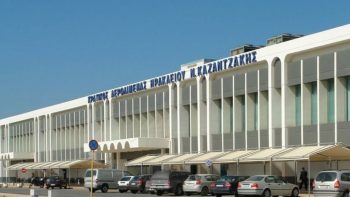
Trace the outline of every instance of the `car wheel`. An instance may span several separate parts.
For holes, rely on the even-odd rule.
[[[139,191],[136,190],[131,190],[131,193],[135,194]]]
[[[177,185],[175,191],[175,195],[178,196],[183,195],[183,190],[181,185]]]
[[[108,190],[108,185],[107,184],[103,184],[101,188],[101,192],[104,193],[106,193]]]
[[[186,197],[187,196],[190,196],[192,194],[189,192],[185,192]]]
[[[51,187],[47,186],[46,185],[46,189],[49,189]]]
[[[163,191],[157,190],[156,193],[159,197],[160,196],[163,194]]]
[[[291,196],[294,197],[298,197],[299,195],[299,190],[296,188],[295,187],[292,191]]]
[[[209,192],[207,187],[203,187],[201,191],[201,196],[207,196]]]
[[[262,196],[267,197],[271,197],[271,193],[269,189],[268,189],[264,190],[264,191]]]
[[[349,197],[350,196],[349,191],[344,191],[344,194],[343,192],[342,197]]]
[[[221,197],[221,194],[216,194],[216,197]]]
[[[124,190],[119,189],[120,194],[121,193],[124,193],[126,191]]]

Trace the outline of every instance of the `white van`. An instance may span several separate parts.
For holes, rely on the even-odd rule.
[[[105,193],[110,189],[118,189],[118,182],[123,176],[127,176],[131,175],[128,171],[124,171],[113,169],[93,169],[93,181],[92,192],[94,192],[97,190],[101,190],[101,192]],[[90,192],[91,188],[91,169],[87,169],[85,173],[84,182],[84,187],[88,188]]]

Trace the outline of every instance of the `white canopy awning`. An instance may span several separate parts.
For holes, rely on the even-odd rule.
[[[350,160],[350,149],[341,144],[340,144],[335,145],[314,146],[310,146],[298,147],[291,149],[292,150],[277,155],[273,157],[273,160],[276,161],[298,160],[309,160],[313,161],[332,160]]]
[[[232,163],[236,162],[241,158],[247,156],[256,152],[258,151],[256,150],[249,150],[245,151],[237,151],[229,152],[229,153],[219,157],[213,160],[213,163]]]
[[[206,161],[210,160],[214,160],[214,159],[219,157],[223,155],[229,153],[227,152],[207,152],[209,153],[202,154],[192,158],[187,161],[186,162],[186,163],[193,164],[201,164],[206,163]]]
[[[185,154],[181,155],[178,155],[170,159],[163,162],[163,164],[169,165],[184,164],[185,164],[186,161],[201,154]]]
[[[132,160],[126,163],[126,166],[139,166],[143,165],[144,162],[149,160],[154,159],[160,156],[158,155],[145,155],[145,156]]]
[[[143,165],[162,165],[162,161],[163,162],[172,158],[176,157],[176,155],[161,155],[155,158],[153,158],[144,162],[143,161]]]
[[[254,153],[240,159],[240,162],[254,162],[267,161],[271,161],[273,157],[274,156],[282,153],[288,151],[289,151],[293,148],[273,148],[269,149],[265,149],[258,151],[257,151]]]

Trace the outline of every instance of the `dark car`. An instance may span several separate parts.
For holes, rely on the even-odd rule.
[[[183,184],[186,179],[190,174],[190,172],[182,171],[156,171],[158,172],[154,173],[151,179],[151,189],[155,190],[157,195],[161,195],[164,193],[173,193],[176,195],[183,195]]]
[[[129,188],[132,193],[136,193],[138,192],[145,193],[146,191],[145,187],[146,183],[146,181],[150,180],[150,179],[152,175],[139,175],[141,176],[137,176],[129,182]]]
[[[243,181],[249,177],[246,176],[223,176],[215,182],[211,184],[211,192],[218,197],[219,197],[223,195],[232,195],[238,196],[237,187],[239,182],[242,181]]]
[[[47,178],[45,177],[46,178],[42,177],[41,178],[39,177],[32,177],[30,183],[32,187],[32,185],[36,186],[40,186],[38,187],[43,188],[45,184]]]
[[[55,187],[59,187],[61,189],[62,187],[66,189],[67,189],[67,181],[62,178],[61,178],[58,176],[52,176],[48,178],[47,177],[46,184],[46,188],[49,189],[51,187],[53,190]]]

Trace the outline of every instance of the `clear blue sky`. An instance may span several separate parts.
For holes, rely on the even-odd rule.
[[[139,81],[163,74],[179,70],[181,64],[204,58],[222,58],[228,56],[229,50],[246,43],[265,44],[267,38],[282,33],[309,34],[347,24],[350,20],[350,1],[330,1],[326,0],[310,1],[301,0],[295,1],[202,0],[113,0],[108,1],[70,0],[49,1],[45,0],[26,1],[12,0],[0,0],[0,7],[0,118],[3,118],[74,99],[108,89]]]

